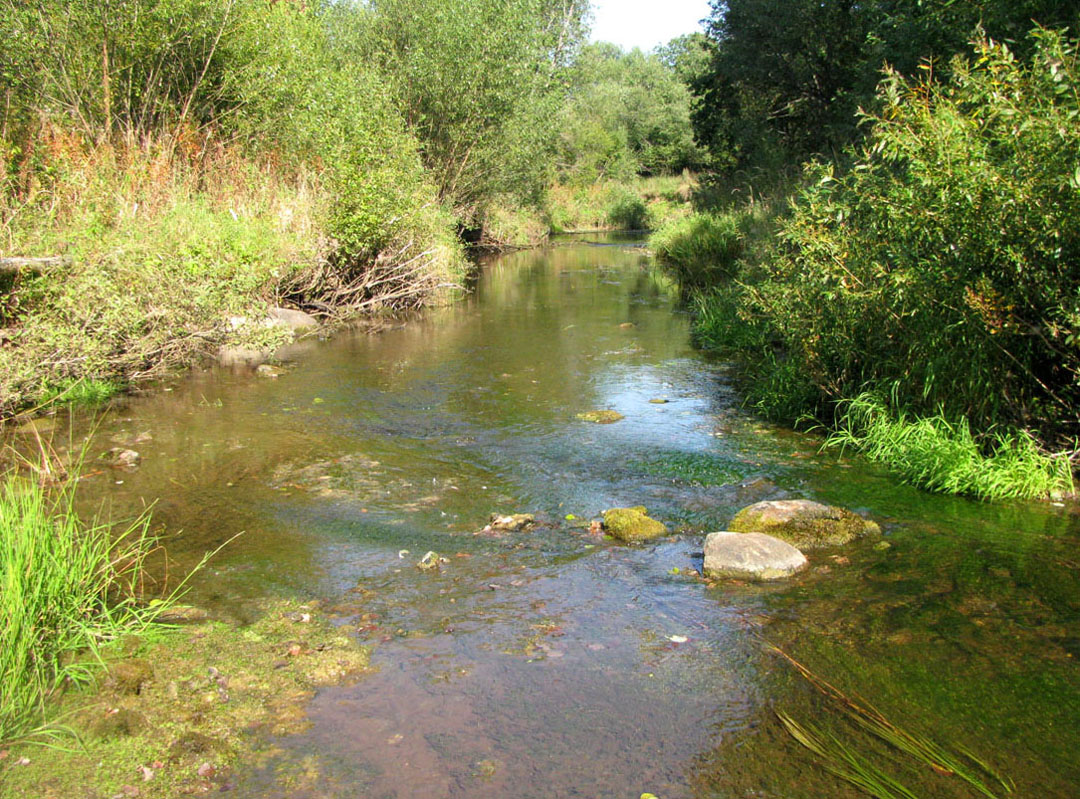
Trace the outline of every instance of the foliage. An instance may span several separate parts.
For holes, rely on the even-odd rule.
[[[738,211],[723,214],[697,213],[673,220],[653,233],[649,240],[650,247],[663,264],[672,270],[685,289],[693,290],[728,281],[736,275],[743,250],[744,238],[742,230],[743,216]]]
[[[22,6],[6,0],[0,22],[12,45],[0,63],[0,83],[7,101],[0,110],[0,248],[22,254],[67,252],[75,262],[41,277],[19,276],[11,283],[2,312],[7,344],[0,352],[0,412],[7,413],[85,378],[121,381],[155,374],[229,342],[267,348],[281,342],[281,332],[229,323],[230,317],[262,318],[267,303],[285,296],[335,317],[375,308],[415,307],[459,280],[465,268],[450,219],[421,160],[420,149],[382,76],[357,58],[370,12],[365,6],[194,0],[39,0]]]
[[[545,202],[545,213],[552,231],[565,232],[604,229],[655,229],[672,219],[678,218],[689,212],[687,201],[691,194],[694,180],[688,173],[680,176],[656,176],[620,182],[604,182],[591,184],[587,186],[555,185],[548,191]]]
[[[884,463],[906,481],[928,490],[992,500],[1017,498],[1038,499],[1070,494],[1074,489],[1070,463],[1065,456],[1050,457],[1042,453],[1034,439],[1026,432],[989,435],[990,447],[981,446],[971,432],[966,419],[953,424],[941,415],[912,419],[903,414],[895,417],[880,398],[868,393],[840,403],[837,429],[828,439],[827,446],[843,448],[850,447],[865,454],[870,460]]]
[[[441,199],[451,205],[459,217],[471,221],[485,203],[500,195],[510,195],[521,201],[536,201],[550,180],[548,155],[554,145],[556,113],[562,98],[562,73],[583,37],[586,3],[581,0],[452,0],[435,4],[417,0],[374,0],[362,47],[365,57],[377,66],[391,87],[408,124],[421,143],[420,153]]]
[[[83,649],[95,653],[108,641],[143,630],[166,605],[141,606],[138,600],[142,577],[142,563],[153,543],[148,534],[149,517],[142,517],[117,534],[112,525],[101,522],[82,525],[74,512],[74,480],[51,490],[11,472],[6,475],[0,488],[0,608],[4,623],[0,628],[0,741],[8,741],[26,733],[41,720],[44,700],[62,681],[84,682],[92,671],[92,661],[71,662],[70,655]]]
[[[699,167],[703,162],[703,155],[693,141],[689,118],[690,95],[675,67],[657,55],[642,53],[638,48],[626,53],[613,44],[599,43],[583,47],[570,76],[570,94],[560,113],[559,178],[566,182],[581,184],[603,180],[628,180],[638,174],[668,174]],[[673,51],[671,59],[679,58]]]
[[[763,275],[747,287],[747,315],[761,317],[826,398],[836,400],[857,395],[865,386],[897,384],[897,406],[969,419],[977,430],[996,424],[1034,425],[1075,434],[1080,393],[1080,286],[1074,266],[1080,256],[1080,195],[1075,155],[1080,147],[1080,77],[1076,48],[1058,33],[1033,32],[1036,50],[1031,65],[1022,65],[1004,45],[985,40],[978,44],[975,63],[954,62],[951,83],[909,82],[892,72],[881,86],[882,112],[865,118],[872,128],[853,168],[840,174],[833,166],[812,166],[790,217],[782,225],[779,246],[763,264]]]
[[[711,46],[711,63],[692,78],[695,97],[693,120],[697,140],[710,151],[716,166],[722,169],[755,167],[776,170],[791,160],[801,161],[815,154],[835,156],[859,135],[854,111],[871,106],[881,69],[889,64],[902,74],[911,74],[924,59],[937,58],[947,65],[949,57],[962,52],[979,24],[990,38],[1021,40],[1033,20],[1050,27],[1077,23],[1076,5],[1065,0],[978,0],[969,3],[950,0],[877,0],[857,3],[843,0],[715,0],[705,30]],[[939,68],[938,77],[949,77],[948,68]]]

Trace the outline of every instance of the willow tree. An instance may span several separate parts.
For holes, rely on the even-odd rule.
[[[524,201],[538,196],[550,178],[556,115],[564,93],[564,72],[584,38],[587,0],[444,0],[436,4],[423,0],[372,0],[365,59],[377,64],[385,75],[410,126],[420,140],[422,158],[442,197],[461,218],[468,219],[492,198],[503,193]]]

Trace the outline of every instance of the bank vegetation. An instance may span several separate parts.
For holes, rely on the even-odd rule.
[[[788,42],[792,82],[759,94],[762,64],[732,61],[750,45],[763,59],[762,37],[782,38],[780,31],[765,32],[745,14],[759,3],[731,3],[713,12],[711,66],[698,78],[697,131],[713,155],[713,195],[700,201],[701,213],[657,231],[652,245],[680,278],[697,310],[696,334],[701,344],[739,356],[748,402],[773,420],[824,425],[835,432],[832,443],[863,451],[926,488],[983,497],[1043,497],[1070,494],[1080,426],[1080,271],[1080,125],[1080,76],[1076,42],[1067,28],[1032,27],[1028,12],[1057,25],[1075,19],[1075,11],[1050,4],[1020,8],[985,2],[976,11],[933,3],[934,13],[873,17],[868,3],[857,23],[876,32],[892,52],[843,49],[843,36],[830,53],[835,81],[821,97],[809,91],[810,79],[831,63],[803,61],[799,42]],[[759,127],[763,137],[743,143],[741,121]],[[803,24],[794,3],[787,21],[791,31]],[[848,4],[826,3],[833,14],[856,13]],[[1006,42],[988,35],[991,28],[1021,38]],[[783,164],[808,159],[799,173]],[[864,86],[871,76],[877,83],[871,95]]]

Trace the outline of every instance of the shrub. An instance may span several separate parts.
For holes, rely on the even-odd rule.
[[[736,211],[721,214],[697,213],[670,221],[650,236],[650,247],[663,264],[672,270],[685,289],[689,290],[717,285],[730,280],[736,275],[743,250],[744,238],[740,225],[744,216]]]
[[[1059,33],[1035,30],[1035,55],[1029,65],[1019,63],[1004,45],[986,40],[977,43],[975,63],[955,62],[948,85],[908,81],[893,72],[880,85],[881,112],[865,118],[872,126],[867,143],[847,172],[826,164],[811,166],[772,256],[763,262],[764,276],[745,291],[746,314],[764,317],[778,339],[825,397],[836,400],[857,395],[866,387],[898,384],[897,405],[931,415],[942,409],[949,419],[968,418],[977,430],[996,424],[1040,425],[1045,435],[1077,432],[1080,401],[1080,173],[1075,165],[1080,146],[1080,79],[1076,46]]]

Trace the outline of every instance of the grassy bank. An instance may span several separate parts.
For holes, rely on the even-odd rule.
[[[1075,150],[1076,128],[1063,122],[1077,113],[1077,45],[1059,33],[1033,31],[1034,58],[1024,64],[999,43],[979,41],[973,63],[956,62],[948,85],[890,75],[879,87],[880,113],[867,117],[868,140],[841,163],[812,163],[782,202],[721,205],[717,210],[666,226],[654,234],[651,246],[681,280],[697,312],[695,335],[701,345],[738,354],[747,402],[771,419],[791,423],[808,418],[841,432],[836,440],[892,467],[905,478],[928,489],[984,497],[1043,497],[1073,492],[1068,459],[1080,434],[1080,357],[1077,353],[1076,261],[1079,238],[1075,163],[1063,154]]]
[[[290,304],[332,321],[362,312],[393,311],[426,303],[463,276],[464,262],[448,225],[418,224],[403,232],[378,255],[345,258],[327,234],[327,217],[334,200],[322,175],[304,171],[282,174],[234,152],[222,151],[219,162],[196,166],[166,153],[160,143],[149,149],[84,148],[74,143],[52,163],[57,175],[47,185],[35,184],[20,205],[9,204],[6,253],[67,256],[71,261],[38,274],[24,273],[10,278],[3,314],[5,347],[0,348],[0,414],[6,415],[57,396],[66,400],[71,385],[120,385],[162,374],[213,353],[222,345],[271,348],[288,340],[288,330],[262,325],[269,306]],[[425,236],[412,245],[404,236]]]
[[[368,652],[332,625],[316,605],[277,600],[263,602],[253,623],[242,627],[215,621],[190,621],[171,628],[157,627],[152,635],[128,639],[108,655],[95,685],[67,691],[56,707],[70,735],[56,747],[14,746],[0,763],[0,793],[8,799],[89,799],[103,796],[136,795],[145,799],[172,799],[177,796],[229,790],[236,785],[236,765],[242,762],[249,769],[270,763],[275,753],[274,737],[302,731],[307,725],[305,707],[319,688],[355,678],[367,668]],[[319,785],[320,763],[315,755],[290,770],[275,770],[273,785],[288,793],[301,792]]]
[[[74,481],[47,488],[37,481],[9,472],[0,483],[0,625],[0,744],[24,736],[46,720],[45,701],[63,686],[90,682],[106,647],[122,637],[142,634],[166,604],[147,605],[142,599],[143,562],[154,543],[147,531],[149,519],[143,518],[120,530],[105,522],[81,523],[73,510]]]

